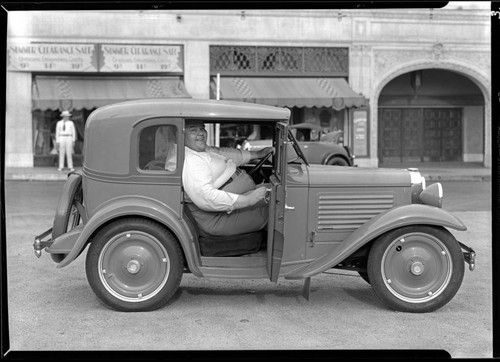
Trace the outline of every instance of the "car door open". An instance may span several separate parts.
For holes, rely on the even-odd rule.
[[[276,282],[278,278],[283,254],[284,244],[284,234],[285,202],[286,190],[285,183],[287,168],[287,146],[288,142],[287,133],[287,124],[280,122],[277,126],[277,132],[275,136],[275,143],[276,153],[275,160],[276,166],[275,173],[271,176],[270,181],[272,190],[270,203],[268,231],[267,267],[269,276],[271,281]]]

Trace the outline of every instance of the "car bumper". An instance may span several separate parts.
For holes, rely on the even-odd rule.
[[[35,254],[38,258],[40,258],[44,249],[51,246],[53,242],[51,238],[52,232],[52,227],[41,234],[35,237],[35,239],[33,245],[34,250]],[[42,240],[49,236],[50,234],[50,238],[46,240]]]
[[[475,261],[476,255],[475,251],[471,248],[460,242],[459,243],[460,247],[463,249],[463,253],[464,259],[467,264],[469,264],[469,270],[472,271],[475,269]]]

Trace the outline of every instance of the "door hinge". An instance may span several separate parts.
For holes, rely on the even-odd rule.
[[[315,242],[316,232],[314,231],[313,230],[310,234],[310,236],[309,241],[305,244],[310,247],[314,247],[315,246]]]

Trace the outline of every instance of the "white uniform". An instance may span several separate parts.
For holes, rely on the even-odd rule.
[[[66,156],[68,168],[73,169],[73,147],[76,140],[76,130],[73,121],[68,119],[66,120],[63,119],[57,122],[56,129],[56,141],[59,146],[59,169],[61,170],[64,166],[64,159]]]

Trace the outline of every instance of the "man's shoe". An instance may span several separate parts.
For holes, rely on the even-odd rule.
[[[63,171],[63,169],[62,168],[58,168],[58,171]]]
[[[74,168],[70,168],[69,172],[72,172],[76,170]]]

